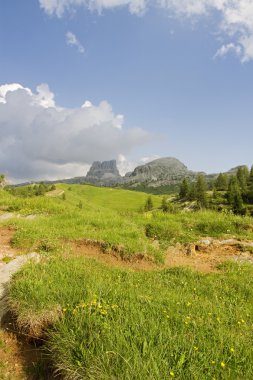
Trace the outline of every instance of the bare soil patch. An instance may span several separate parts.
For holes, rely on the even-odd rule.
[[[41,348],[41,341],[36,341],[27,336],[20,334],[14,321],[8,313],[2,321],[0,333],[0,379],[9,380],[37,380],[42,379],[49,380],[54,378],[48,364],[44,353]]]
[[[193,244],[189,246],[180,244],[168,248],[166,253],[164,265],[155,264],[150,258],[150,260],[144,255],[133,256],[132,260],[126,259],[116,252],[105,252],[101,246],[102,243],[83,240],[78,241],[73,241],[68,243],[65,251],[78,256],[83,256],[96,259],[106,265],[121,268],[131,269],[136,271],[140,270],[149,271],[181,266],[191,268],[194,270],[206,273],[211,272],[218,272],[218,265],[228,260],[240,262],[248,262],[253,264],[253,255],[249,252],[243,252],[241,246],[249,244],[246,242],[240,242],[240,245],[237,241],[223,242],[214,241],[208,245],[202,244]]]
[[[190,248],[184,246],[178,245],[175,247],[170,247],[167,252],[165,263],[165,267],[180,266],[185,266],[201,272],[218,272],[217,266],[222,263],[229,260],[240,262],[248,262],[253,264],[253,255],[249,252],[243,252],[242,247],[252,243],[248,242],[240,242],[232,239],[227,241],[212,241],[209,245],[201,244],[192,244]]]
[[[119,253],[111,251],[109,252],[104,251],[101,246],[101,243],[97,242],[90,241],[84,240],[74,241],[68,243],[67,250],[71,255],[84,256],[89,258],[93,258],[105,264],[106,265],[121,268],[131,269],[136,271],[141,270],[147,271],[160,268],[152,260],[148,260],[148,258],[141,254],[134,255],[131,260],[129,257],[122,257]]]

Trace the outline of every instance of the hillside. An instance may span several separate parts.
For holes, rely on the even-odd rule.
[[[97,186],[112,187],[118,187],[128,189],[133,189],[138,191],[156,194],[166,194],[176,192],[179,190],[179,186],[183,179],[188,178],[191,182],[200,174],[204,175],[208,182],[212,182],[218,177],[219,173],[215,173],[207,174],[203,172],[195,172],[188,169],[186,165],[179,160],[173,157],[164,157],[136,167],[133,172],[129,172],[125,176],[121,176],[118,169],[116,160],[105,161],[101,162],[97,161],[93,162],[86,176],[83,176],[71,178],[52,181],[43,181],[44,183],[51,184],[63,183],[72,184],[92,184]],[[223,173],[229,176],[234,175],[241,166],[238,166]],[[28,185],[31,183],[22,183],[14,186],[21,186]],[[39,184],[41,181],[37,181]]]
[[[3,269],[18,255],[33,252],[39,254],[38,262],[31,262],[15,275],[8,287],[8,304],[16,323],[8,322],[7,327],[14,332],[18,325],[19,337],[32,337],[32,342],[39,342],[31,368],[31,359],[22,357],[27,369],[22,380],[54,379],[54,371],[63,380],[96,380],[103,379],[138,380],[149,379],[160,380],[174,378],[186,380],[199,379],[216,379],[237,380],[243,372],[245,380],[252,380],[253,349],[251,343],[253,317],[253,268],[252,264],[253,230],[253,218],[200,210],[196,212],[162,212],[162,197],[153,196],[150,211],[144,211],[148,198],[146,194],[132,191],[83,185],[58,184],[55,190],[51,190],[43,195],[36,195],[28,188],[19,188],[15,195],[0,188],[0,236],[0,253],[2,239],[5,247],[0,260]],[[6,357],[7,345],[10,364],[17,360],[17,356],[11,358],[10,335],[2,339],[0,330],[0,357]],[[12,368],[11,380],[21,379],[20,375],[14,375],[16,367]],[[9,370],[2,365],[3,375]],[[166,199],[170,204],[171,196]]]
[[[34,195],[29,188],[21,188],[15,195],[0,189],[0,245],[2,268],[8,268],[9,262],[18,255],[33,252],[39,253],[39,260],[26,265],[13,279],[9,287],[8,302],[15,323],[8,321],[7,327],[13,331],[18,324],[19,337],[31,337],[40,343],[34,352],[32,361],[27,357],[18,364],[27,366],[23,376],[25,380],[54,378],[54,371],[64,379],[102,380],[107,379],[136,380],[151,379],[157,380],[175,378],[188,380],[197,379],[238,379],[242,373],[247,380],[251,380],[253,354],[252,345],[253,269],[252,264],[253,218],[220,214],[210,211],[164,213],[161,209],[162,197],[152,196],[152,206],[149,212],[144,210],[148,195],[132,191],[91,186],[58,184],[55,189],[43,195]],[[5,330],[0,348],[0,364],[4,374],[11,370],[11,380],[20,379],[20,372],[16,376],[17,367],[6,367],[1,361],[2,356],[11,363],[18,360],[17,347],[9,344],[11,338]],[[25,350],[33,352],[34,348],[26,346]],[[13,348],[16,356],[11,358]],[[26,189],[29,196],[25,197]]]

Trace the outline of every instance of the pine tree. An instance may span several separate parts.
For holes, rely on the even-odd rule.
[[[197,202],[200,207],[206,207],[207,205],[207,192],[206,194],[207,188],[207,184],[204,176],[202,175],[198,175],[196,185],[196,198]]]
[[[233,212],[237,214],[242,214],[244,211],[243,205],[242,194],[238,179],[237,180],[237,176],[232,176],[230,180],[229,186],[227,194],[227,198],[229,203],[232,207]]]
[[[189,186],[189,189],[187,199],[190,201],[196,200],[196,184],[195,182],[191,182]]]
[[[248,188],[246,198],[247,198],[247,202],[251,204],[253,204],[253,167],[252,165],[250,172],[248,180]]]
[[[153,208],[153,204],[151,196],[149,196],[146,201],[144,208],[145,211],[151,211]]]
[[[180,185],[179,198],[182,199],[187,199],[187,198],[189,194],[189,182],[187,178],[184,178]]]
[[[242,166],[238,168],[236,175],[239,185],[243,194],[244,193],[247,191],[247,184],[249,177],[249,171],[247,166]]]
[[[228,178],[227,174],[221,173],[220,173],[217,178],[215,182],[215,186],[217,190],[222,191],[226,191],[228,188]]]
[[[252,164],[249,176],[249,180],[251,180],[252,179],[253,181],[253,166]]]

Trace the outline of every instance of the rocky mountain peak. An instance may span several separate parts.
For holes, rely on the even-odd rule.
[[[173,184],[177,183],[186,176],[190,176],[194,175],[193,172],[189,171],[183,163],[177,159],[173,157],[168,157],[157,159],[144,165],[139,166],[128,176],[127,181],[133,183],[147,183],[151,186],[158,186],[166,184]]]
[[[96,184],[109,182],[111,183],[116,182],[120,182],[122,177],[120,175],[117,167],[116,160],[109,160],[111,161],[106,161],[102,162],[98,161],[93,162],[93,163],[85,178],[88,182]]]

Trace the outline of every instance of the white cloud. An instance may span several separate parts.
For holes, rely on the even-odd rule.
[[[67,45],[74,46],[76,46],[79,52],[83,54],[85,50],[83,46],[78,40],[76,36],[73,32],[68,31],[66,34],[66,41]]]
[[[13,84],[9,84],[1,85],[0,88],[0,103],[6,103],[6,97],[8,92],[12,92],[17,90],[22,89],[28,92],[29,94],[30,90],[27,88],[25,88],[20,85],[21,84],[14,83]]]
[[[123,176],[127,173],[130,172],[132,172],[137,165],[138,167],[138,162],[129,160],[123,155],[121,154],[119,154],[117,161],[117,166],[120,174]]]
[[[237,54],[235,55],[240,56],[242,51],[242,50],[241,46],[237,45],[236,45],[233,43],[228,43],[230,44],[222,45],[222,47],[218,49],[214,57],[214,58],[226,56],[227,54],[231,52]]]
[[[214,13],[218,13],[222,21],[218,24],[218,29],[222,37],[228,41],[217,51],[216,56],[223,56],[232,51],[238,55],[243,63],[244,62],[253,59],[253,0],[169,0],[159,0],[160,6],[174,12],[177,17],[197,17],[211,15]]]
[[[222,47],[217,52],[218,57],[233,50],[240,58],[243,63],[253,59],[253,0],[152,0],[61,0],[39,0],[41,8],[46,12],[51,15],[55,14],[59,17],[63,16],[64,12],[79,7],[85,7],[91,10],[96,10],[100,12],[104,9],[108,9],[123,6],[128,6],[130,12],[136,14],[143,14],[147,8],[158,7],[177,18],[196,19],[218,14],[220,20],[217,27],[220,34],[225,40]]]
[[[155,160],[159,158],[161,158],[161,156],[157,155],[154,155],[150,156],[142,157],[140,160],[140,164],[143,165]]]
[[[57,15],[57,17],[62,17],[65,12],[74,8],[83,6],[93,11],[97,11],[101,13],[103,9],[110,9],[121,6],[128,6],[130,12],[134,14],[141,14],[145,11],[146,5],[146,0],[39,0],[40,5],[43,10],[50,15]]]
[[[106,160],[114,158],[121,154],[126,154],[139,145],[149,140],[149,134],[140,128],[125,129],[123,124],[124,118],[120,115],[115,115],[109,103],[103,100],[97,107],[86,101],[86,106],[74,109],[62,108],[57,107],[54,102],[54,96],[46,84],[38,86],[36,94],[20,85],[10,85],[0,86],[0,96],[2,100],[0,104],[0,172],[4,172],[15,181],[27,179],[43,179],[62,178],[68,176],[84,175],[89,164],[96,160]]]
[[[160,156],[156,155],[149,156],[147,157],[143,157],[135,161],[129,160],[123,155],[121,153],[118,157],[117,162],[117,166],[119,171],[122,176],[129,172],[131,172],[138,166],[146,164],[156,159],[160,158]]]

